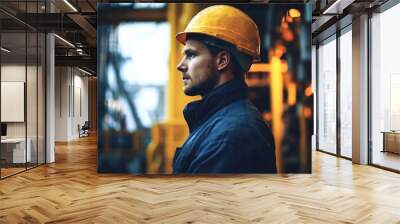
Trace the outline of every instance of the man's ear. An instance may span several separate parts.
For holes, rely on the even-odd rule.
[[[217,68],[217,70],[221,71],[222,70],[228,67],[228,66],[232,59],[231,56],[231,54],[224,50],[218,53],[216,58],[217,58],[216,64]]]

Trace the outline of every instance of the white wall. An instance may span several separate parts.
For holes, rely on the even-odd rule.
[[[68,75],[68,67],[56,67],[55,70],[55,127],[55,141],[68,141],[68,127],[67,123],[69,115],[68,112],[68,102],[69,98],[68,93],[68,89],[70,81],[70,77]]]
[[[21,65],[15,64],[13,65],[2,65],[1,68],[1,81],[9,82],[13,81],[24,82],[26,83],[25,77],[26,75],[26,69],[25,65]],[[7,136],[10,137],[25,137],[25,122],[7,122]],[[27,67],[28,74],[33,72],[33,69],[36,74],[36,67],[30,66]],[[33,96],[37,97],[36,96],[36,88],[34,92],[28,92],[27,95],[28,97]],[[1,108],[1,110],[7,110],[7,108]],[[28,118],[29,122],[31,119],[29,116]],[[31,101],[27,99],[29,103]]]
[[[88,119],[88,77],[75,68],[69,67],[56,67],[56,77],[55,108],[55,116],[56,124],[55,141],[67,141],[79,138],[78,128],[78,124],[83,125]]]

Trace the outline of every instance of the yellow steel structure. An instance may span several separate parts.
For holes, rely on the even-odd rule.
[[[250,72],[261,72],[270,73],[271,71],[271,65],[267,63],[253,63],[250,68],[249,71]],[[284,73],[288,71],[288,66],[287,62],[283,61],[282,62],[281,67],[281,71]]]
[[[182,144],[182,142],[187,136],[187,130],[185,124],[160,123],[154,125],[152,129],[152,141],[148,147],[146,152],[146,156],[148,161],[148,168],[147,173],[151,174],[168,173],[172,173],[172,162],[173,156],[175,152],[176,147]]]
[[[184,30],[186,26],[194,15],[200,10],[199,4],[169,4],[167,16],[170,27],[171,32],[170,36],[171,46],[169,70],[169,76],[167,88],[167,98],[166,102],[167,110],[167,123],[185,123],[182,113],[183,109],[188,102],[195,100],[200,98],[198,97],[189,97],[184,95],[183,91],[183,87],[182,76],[176,67],[182,57],[182,52],[183,46],[176,41],[175,34],[179,31]]]
[[[282,111],[283,113],[283,85],[282,64],[279,56],[273,55],[270,62],[271,70],[271,92],[272,128],[273,133],[275,142],[276,160],[278,174],[282,172],[282,154],[281,150],[282,148],[281,143],[283,132]]]
[[[201,98],[199,97],[189,97],[184,94],[182,76],[176,68],[177,65],[181,59],[183,46],[176,41],[175,36],[177,32],[184,30],[187,25],[194,15],[198,13],[201,9],[200,4],[168,4],[167,19],[170,25],[170,48],[169,75],[166,94],[166,107],[167,114],[165,123],[157,124],[153,126],[152,135],[152,141],[147,150],[148,165],[150,173],[156,173],[160,170],[164,170],[167,173],[172,173],[172,167],[173,157],[175,153],[176,147],[180,146],[188,136],[188,130],[182,112],[187,103]],[[164,156],[162,163],[160,159],[160,154]],[[164,168],[160,167],[163,163]]]
[[[270,73],[270,81],[271,79],[270,88],[271,94],[272,114],[272,128],[275,142],[276,162],[278,172],[282,172],[282,168],[283,166],[282,161],[281,146],[281,142],[283,135],[283,125],[282,116],[284,103],[283,100],[283,91],[284,87],[283,74],[288,71],[288,66],[286,61],[280,59],[281,54],[276,54],[271,57],[270,63],[256,63],[252,65],[249,72],[266,72]],[[294,82],[294,89],[293,86],[289,87],[291,94],[291,102],[295,101],[296,95],[295,96],[296,88]]]

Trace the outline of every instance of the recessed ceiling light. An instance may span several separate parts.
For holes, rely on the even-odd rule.
[[[1,47],[1,51],[3,51],[7,53],[10,53],[12,51],[4,47]]]

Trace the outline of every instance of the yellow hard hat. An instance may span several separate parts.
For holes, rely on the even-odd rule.
[[[234,7],[225,5],[216,5],[204,9],[194,16],[183,32],[179,32],[176,36],[177,40],[184,45],[186,41],[187,34],[191,33],[196,34],[201,34],[211,36],[222,40],[232,44],[236,47],[238,51],[249,55],[254,59],[259,59],[260,55],[260,39],[258,27],[252,19],[247,15],[245,13]]]

